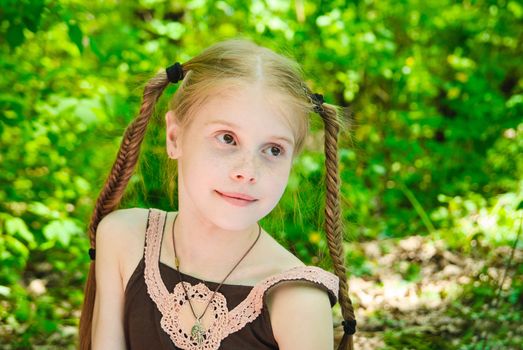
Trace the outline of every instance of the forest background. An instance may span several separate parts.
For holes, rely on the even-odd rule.
[[[114,161],[125,128],[138,113],[143,85],[154,73],[176,61],[184,62],[218,40],[242,36],[296,59],[303,67],[311,90],[324,95],[327,102],[350,107],[353,112],[350,134],[340,135],[341,190],[349,286],[358,322],[356,342],[363,349],[515,349],[522,341],[522,258],[520,233],[523,191],[523,86],[522,73],[523,7],[520,1],[340,1],[274,0],[254,1],[104,1],[0,0],[0,349],[74,348],[86,275],[89,267],[87,228],[96,197]],[[282,202],[261,224],[304,262],[331,270],[323,228],[323,138],[321,120],[313,114],[313,128],[307,147],[295,164]],[[137,171],[130,183],[121,207],[173,208],[157,181],[164,144],[161,113],[150,126]],[[333,309],[336,322],[341,321],[338,304]]]

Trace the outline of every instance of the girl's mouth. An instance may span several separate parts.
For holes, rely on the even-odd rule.
[[[220,191],[215,191],[219,196],[229,203],[233,205],[243,207],[253,203],[258,200],[256,199],[250,200],[232,197],[226,195],[219,192]]]

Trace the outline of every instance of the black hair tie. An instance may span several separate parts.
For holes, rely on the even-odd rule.
[[[322,94],[314,93],[312,95],[313,100],[315,103],[320,105],[324,103],[324,98]]]
[[[182,65],[178,62],[177,62],[172,65],[166,68],[166,72],[168,80],[172,83],[176,83],[184,78],[184,74]]]
[[[95,260],[95,250],[94,248],[90,248],[89,251],[89,255],[91,260]]]
[[[315,106],[314,107],[314,111],[317,113],[319,113],[323,111],[323,109],[322,104],[324,103],[324,99],[322,94],[314,93],[311,96],[311,98]]]
[[[356,330],[356,324],[357,324],[356,320],[344,320],[342,322],[344,329],[344,333],[351,335],[355,334]]]

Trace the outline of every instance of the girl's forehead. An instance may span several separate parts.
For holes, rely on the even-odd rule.
[[[285,108],[285,97],[280,94],[257,87],[246,87],[243,89],[231,89],[223,90],[209,97],[196,111],[194,117],[194,123],[201,127],[219,123],[226,124],[240,128],[248,129],[257,128],[264,125],[266,129],[275,129],[276,131],[285,132],[292,137],[292,124],[288,108]]]

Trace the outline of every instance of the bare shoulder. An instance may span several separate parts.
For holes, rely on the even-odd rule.
[[[91,339],[93,348],[125,349],[125,344],[123,323],[125,286],[122,271],[122,257],[127,256],[127,249],[131,248],[136,250],[135,245],[139,239],[135,238],[138,226],[142,226],[139,215],[143,215],[143,210],[138,208],[116,210],[108,214],[100,221],[96,230],[96,261],[95,268],[96,288]]]
[[[332,310],[328,294],[324,289],[318,287],[315,283],[301,280],[283,281],[269,289],[265,296],[266,302],[270,316],[272,329],[280,349],[330,349],[334,347],[333,341]],[[275,255],[279,256],[278,265],[275,269],[276,273],[283,272],[297,266],[307,266],[284,247],[271,237],[272,241],[269,245]]]
[[[124,208],[115,210],[106,215],[99,223],[97,230],[97,232],[102,232],[103,236],[102,239],[114,241],[120,243],[116,245],[115,249],[120,248],[123,250],[122,244],[124,244],[130,239],[137,239],[144,238],[147,213],[148,215],[148,210],[143,208]],[[141,232],[141,237],[135,237],[140,235]]]
[[[141,217],[146,217],[148,213],[148,209],[135,207],[133,208],[127,208],[117,209],[109,213],[103,217],[99,224],[100,225],[108,225],[115,226],[126,227],[130,226],[139,221]]]
[[[312,283],[305,281],[292,281],[279,284],[272,292],[272,296],[268,302],[273,333],[280,349],[284,350],[295,349],[333,349],[333,325],[332,312],[328,294],[323,290],[319,288]]]
[[[119,262],[119,267],[122,280],[122,286],[124,290],[127,282],[143,254],[143,246],[145,238],[145,232],[147,220],[148,208],[128,208],[118,209],[106,215],[100,222],[97,229],[97,247],[99,243],[112,249]]]

